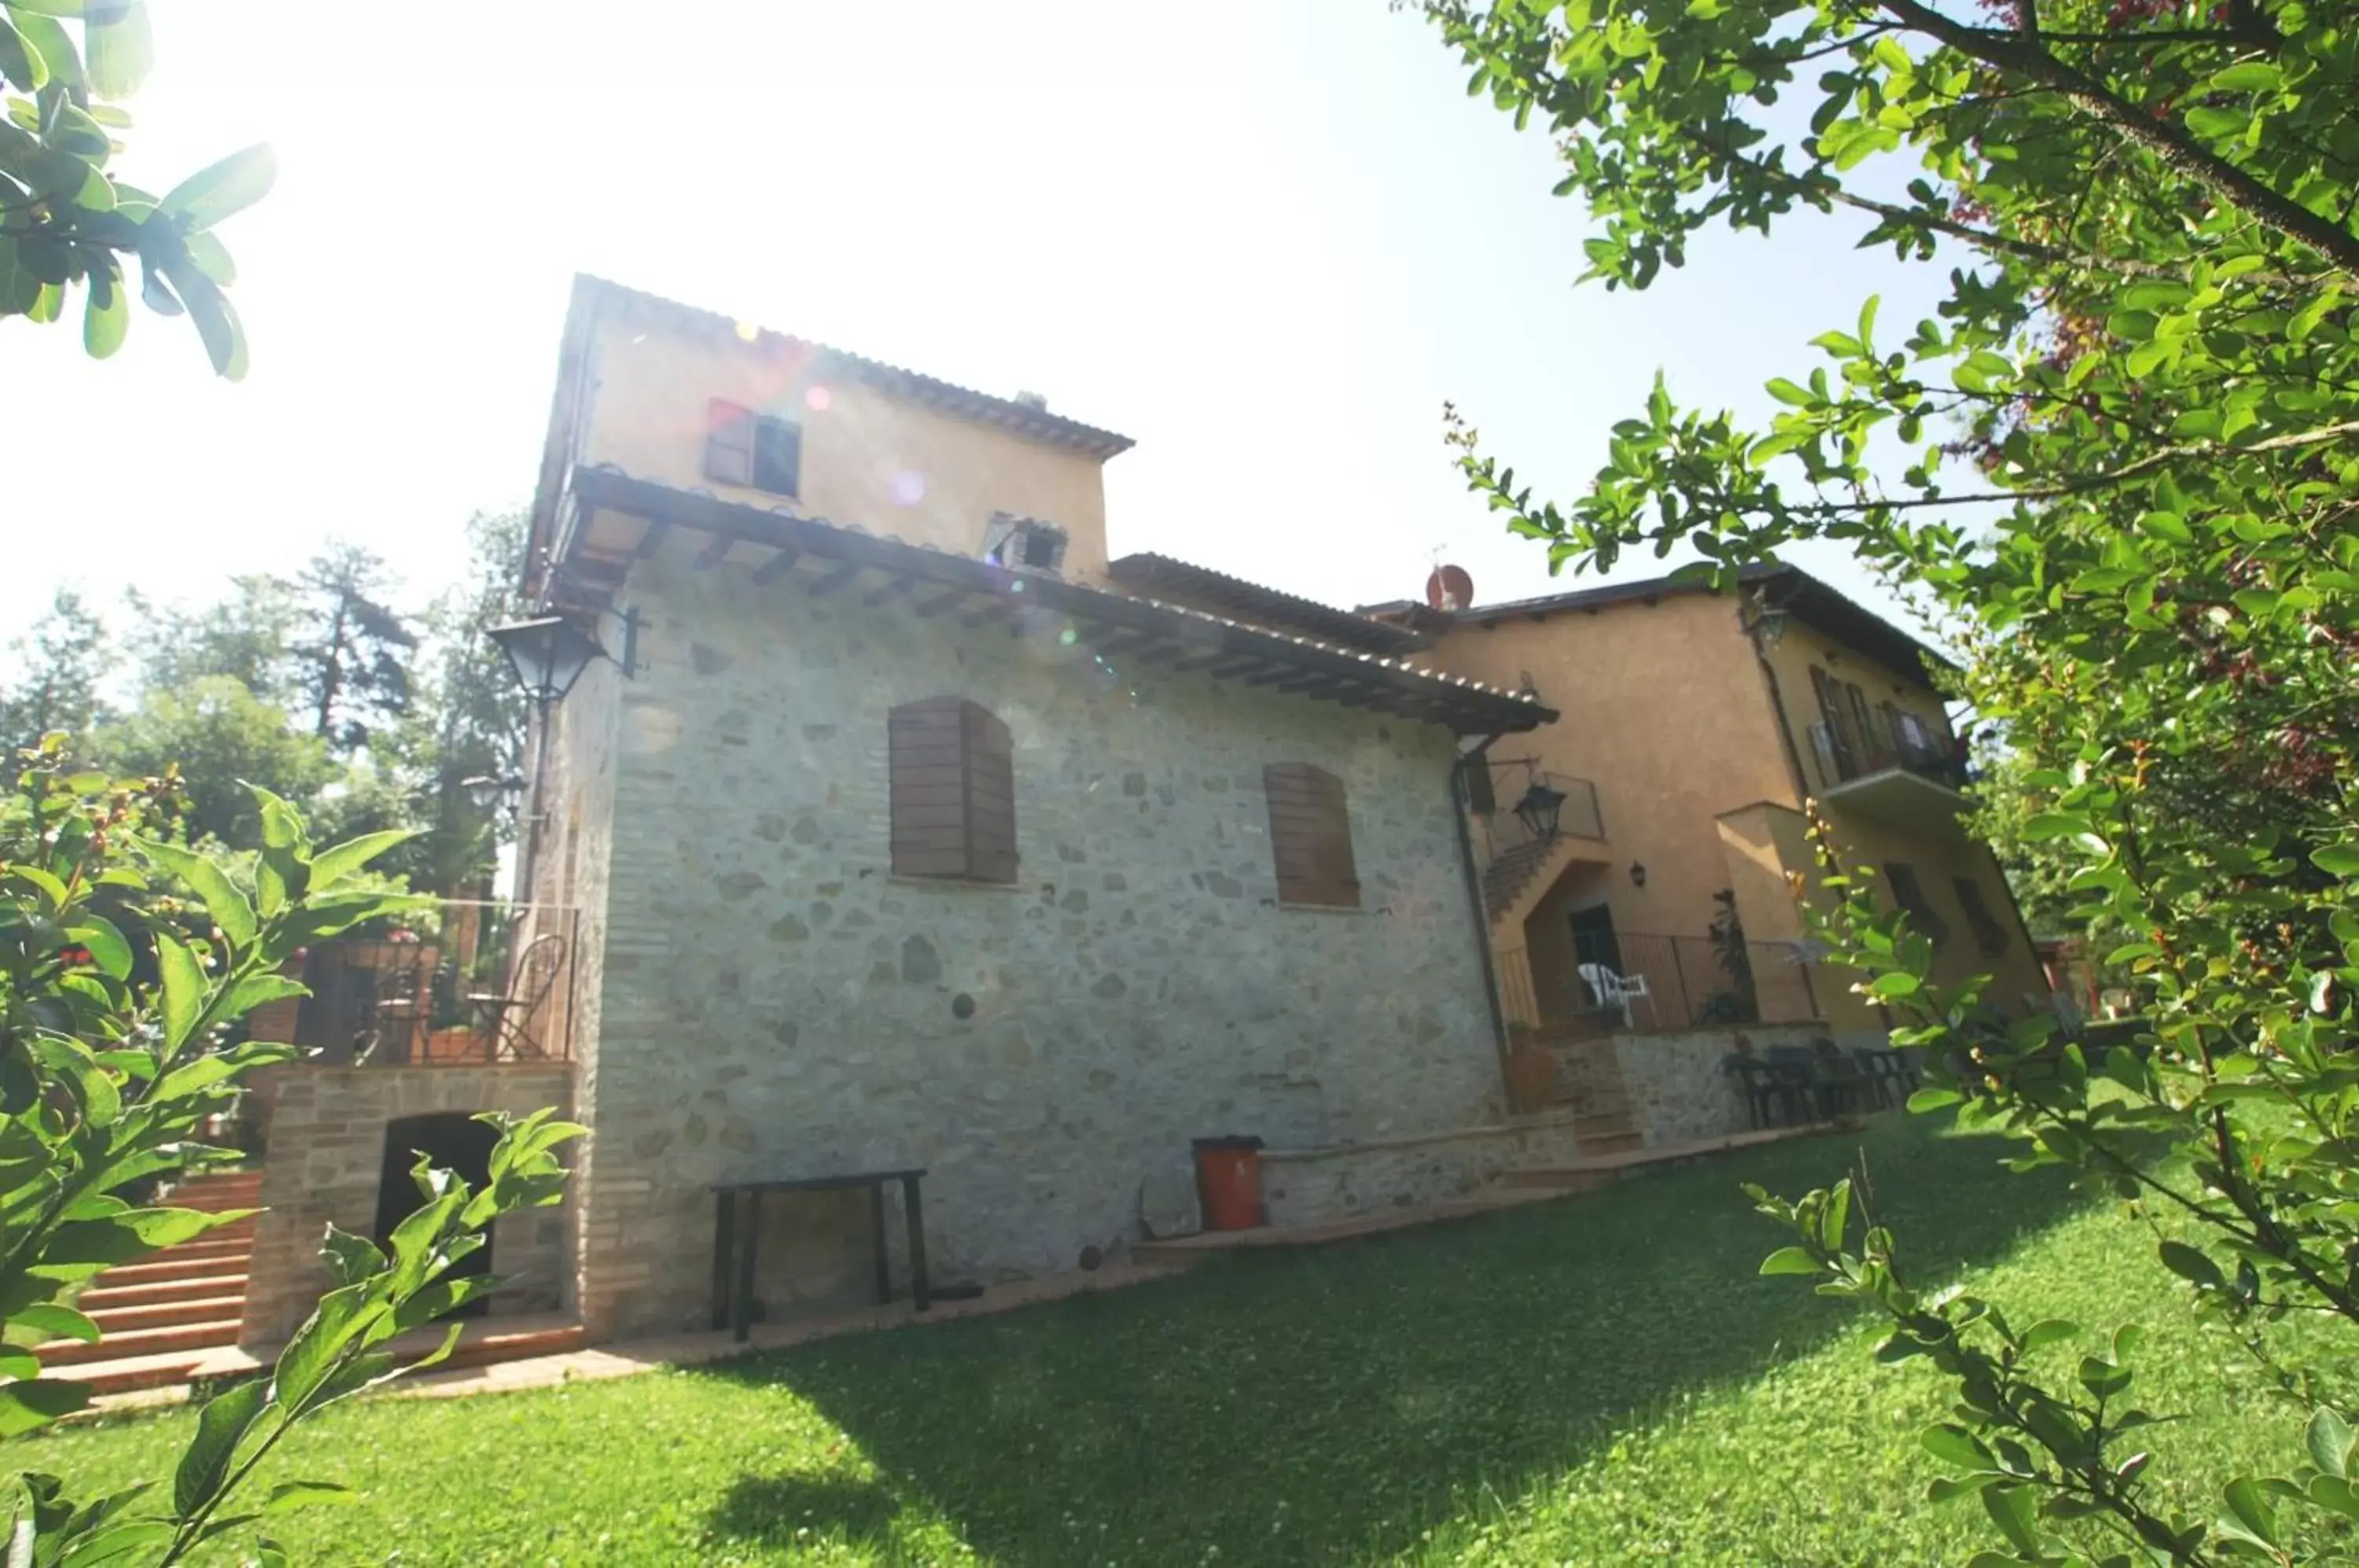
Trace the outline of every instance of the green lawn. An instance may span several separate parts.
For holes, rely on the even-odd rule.
[[[1289,1257],[1239,1258],[1172,1281],[966,1323],[835,1340],[711,1368],[460,1401],[378,1401],[332,1413],[293,1443],[283,1473],[332,1476],[365,1489],[365,1501],[290,1517],[285,1535],[305,1562],[345,1564],[912,1563],[1290,1564],[1367,1561],[1759,1565],[1958,1562],[1985,1541],[1972,1505],[1936,1512],[1918,1500],[1935,1468],[1914,1437],[1940,1403],[1924,1373],[1876,1369],[1860,1322],[1792,1279],[1757,1279],[1755,1264],[1778,1239],[1735,1190],[1746,1179],[1790,1192],[1832,1178],[1864,1141],[1882,1206],[1924,1279],[1963,1276],[2023,1312],[2105,1324],[2131,1315],[2152,1278],[2151,1240],[2125,1214],[2074,1205],[2056,1181],[2000,1172],[2000,1144],[1887,1119],[1860,1138],[1805,1140],[1538,1207]],[[2226,1375],[2236,1353],[2172,1308],[2147,1313],[2146,1404],[2221,1419],[2157,1430],[2157,1465],[2209,1517],[2235,1445],[2245,1465],[2293,1459],[2299,1425]],[[15,1464],[101,1484],[165,1473],[190,1421],[179,1412],[79,1428],[16,1443]]]

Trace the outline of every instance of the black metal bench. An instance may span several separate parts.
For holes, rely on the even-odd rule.
[[[869,1192],[878,1302],[886,1305],[893,1297],[885,1229],[886,1184],[897,1181],[902,1187],[908,1234],[913,1307],[918,1312],[929,1310],[929,1301],[919,1183],[927,1171],[918,1168],[718,1184],[713,1188],[717,1200],[712,1327],[731,1326],[735,1341],[744,1342],[750,1336],[760,1203],[764,1193],[850,1190],[865,1187]]]

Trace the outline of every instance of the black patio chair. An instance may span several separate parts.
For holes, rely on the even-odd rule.
[[[1892,1048],[1860,1047],[1852,1053],[1879,1108],[1902,1108],[1922,1080],[1915,1062],[1907,1052]]]
[[[1875,1089],[1854,1059],[1841,1051],[1831,1038],[1821,1036],[1814,1039],[1810,1047],[1817,1070],[1821,1107],[1828,1117],[1865,1109]]]
[[[561,933],[545,933],[530,942],[517,958],[511,984],[504,992],[471,994],[466,999],[486,1019],[493,1060],[529,1060],[548,1057],[547,1042],[538,1038],[537,1027],[540,1011],[553,990],[565,964],[567,941]]]
[[[1766,1064],[1744,1054],[1733,1054],[1724,1058],[1722,1064],[1723,1073],[1737,1080],[1746,1099],[1749,1126],[1757,1131],[1771,1124],[1775,1109],[1784,1094],[1777,1074]]]

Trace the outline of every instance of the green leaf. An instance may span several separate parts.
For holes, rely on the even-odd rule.
[[[181,181],[163,197],[158,207],[158,216],[177,222],[186,233],[201,233],[254,203],[268,193],[276,179],[276,156],[268,144],[259,144],[234,153]]]
[[[90,949],[93,962],[103,973],[116,980],[127,979],[131,972],[132,955],[127,943],[118,930],[109,921],[98,916],[84,914],[64,929],[67,942]]]
[[[2076,1337],[2082,1332],[2078,1324],[2063,1319],[2045,1319],[2034,1323],[2022,1336],[2021,1345],[2024,1352],[2030,1353]]]
[[[17,1437],[87,1406],[92,1395],[89,1385],[45,1377],[0,1386],[0,1439]]]
[[[2209,89],[2215,92],[2234,93],[2275,90],[2282,83],[2282,71],[2277,64],[2266,61],[2249,60],[2234,64],[2217,72],[2209,80]]]
[[[1920,1434],[1920,1444],[1936,1458],[1961,1468],[1978,1471],[1995,1471],[1998,1467],[1995,1455],[1982,1442],[1963,1427],[1948,1422],[1926,1428]]]
[[[1986,1486],[1980,1495],[1990,1519],[2017,1550],[2027,1557],[2038,1558],[2044,1555],[2037,1522],[2037,1499],[2030,1488],[2017,1485]]]
[[[2346,840],[2315,850],[2310,857],[2315,865],[2333,875],[2343,877],[2359,877],[2359,842]]]
[[[2202,1288],[2217,1290],[2224,1288],[2224,1278],[2216,1264],[2205,1255],[2193,1247],[2176,1241],[2165,1241],[2158,1247],[2160,1259],[2166,1268]]]
[[[2354,1434],[2352,1427],[2340,1413],[2330,1408],[2321,1406],[2312,1414],[2305,1432],[2305,1443],[2312,1464],[2328,1476],[2347,1479]]]
[[[2197,543],[2195,536],[2183,518],[2177,513],[2158,510],[2145,513],[2140,518],[2139,527],[2145,533],[2180,544],[2191,545]]]
[[[98,1326],[81,1312],[59,1302],[37,1302],[16,1310],[8,1314],[8,1326],[12,1329],[22,1327],[58,1338],[68,1338],[89,1344],[97,1344],[101,1336]]]
[[[89,75],[93,91],[101,97],[119,100],[135,94],[153,63],[153,41],[145,0],[88,0],[84,12]]]
[[[92,358],[107,359],[119,350],[126,337],[130,315],[129,301],[119,263],[109,256],[103,270],[94,271],[90,278],[85,307],[84,350]]]
[[[1802,1275],[1816,1275],[1822,1271],[1821,1267],[1809,1252],[1799,1247],[1788,1247],[1777,1250],[1764,1259],[1757,1271],[1759,1276]]]
[[[1957,1090],[1934,1086],[1925,1086],[1915,1091],[1909,1095],[1906,1108],[1912,1114],[1924,1114],[1962,1103],[1965,1096]]]
[[[386,851],[418,835],[409,830],[391,830],[365,834],[332,847],[318,855],[312,862],[310,887],[313,892],[326,893]]]
[[[335,1483],[312,1480],[296,1480],[275,1485],[261,1508],[265,1514],[290,1511],[300,1508],[352,1502],[359,1496],[351,1488]]]
[[[1878,975],[1868,986],[1869,995],[1879,1000],[1894,1000],[1914,996],[1921,990],[1923,983],[1917,975],[1897,970]]]
[[[186,260],[162,263],[159,269],[179,297],[197,328],[216,374],[231,381],[242,380],[248,367],[247,348],[242,325],[233,306],[212,280]]]
[[[174,1479],[174,1511],[185,1519],[214,1499],[229,1472],[239,1445],[267,1404],[268,1383],[257,1378],[243,1383],[207,1402],[201,1412],[196,1432],[181,1456]]]
[[[196,959],[189,948],[173,936],[158,932],[157,940],[166,1053],[177,1052],[189,1038],[203,1012],[206,997],[206,985]]]
[[[35,93],[49,80],[49,71],[43,54],[17,29],[5,9],[0,9],[0,76],[23,92]]]
[[[233,943],[242,947],[253,942],[257,929],[252,906],[219,866],[203,855],[178,845],[139,838],[132,840],[138,853],[188,886],[204,904],[211,920]]]
[[[2091,831],[2091,822],[2084,814],[2065,812],[2038,812],[2026,819],[2020,830],[2022,837],[2032,842],[2043,842]]]
[[[2257,1482],[2248,1476],[2231,1481],[2224,1490],[2229,1517],[2219,1524],[2224,1533],[2237,1534],[2272,1550],[2278,1544],[2276,1515],[2267,1501]]]

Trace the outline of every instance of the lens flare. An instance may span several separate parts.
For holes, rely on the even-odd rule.
[[[926,485],[923,475],[914,471],[905,471],[896,474],[890,483],[890,492],[894,501],[902,506],[914,506],[923,498],[926,491]]]
[[[826,386],[815,385],[807,389],[804,395],[804,402],[810,410],[823,412],[832,406],[832,393]]]

